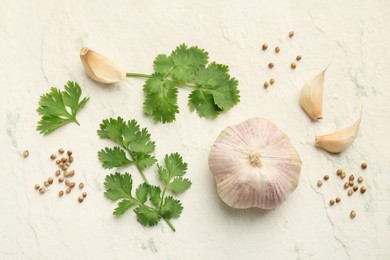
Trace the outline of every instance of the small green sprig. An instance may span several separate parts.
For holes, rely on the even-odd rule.
[[[73,122],[79,125],[79,124],[76,118],[76,115],[80,109],[84,107],[89,100],[89,97],[80,100],[81,95],[82,91],[79,85],[75,82],[68,81],[64,92],[56,88],[52,87],[50,92],[42,95],[39,101],[39,106],[37,111],[41,117],[41,119],[38,123],[37,129],[41,134],[46,135],[52,132],[58,128],[68,123]]]
[[[103,120],[98,131],[98,135],[102,138],[106,138],[115,142],[118,146],[103,149],[98,152],[98,157],[101,162],[103,167],[108,169],[130,165],[134,165],[142,176],[144,182],[138,186],[133,193],[133,182],[131,174],[127,173],[117,173],[106,176],[104,185],[106,189],[105,196],[112,201],[120,201],[112,214],[119,216],[125,213],[128,209],[133,208],[138,222],[145,226],[155,226],[162,218],[174,232],[174,227],[170,220],[179,217],[183,209],[181,202],[166,193],[179,194],[190,188],[192,182],[182,176],[186,175],[187,167],[187,163],[183,162],[182,157],[177,153],[170,154],[165,156],[163,165],[157,164],[157,170],[159,178],[162,182],[162,186],[154,186],[149,183],[144,173],[144,169],[148,168],[154,165],[157,161],[152,154],[155,148],[155,143],[150,139],[150,135],[145,127],[142,130],[135,120],[131,120],[126,122],[120,117],[116,119]]]

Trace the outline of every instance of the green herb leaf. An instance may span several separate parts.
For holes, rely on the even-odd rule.
[[[58,128],[68,123],[73,122],[79,124],[76,118],[76,115],[79,110],[84,107],[89,100],[89,98],[83,98],[81,101],[80,99],[82,91],[79,85],[75,82],[69,81],[65,87],[65,91],[62,91],[56,88],[52,87],[50,92],[42,95],[39,101],[39,106],[37,110],[38,114],[41,116],[41,120],[38,123],[37,129],[41,134],[46,135],[52,132]]]
[[[180,201],[178,200],[173,199],[171,196],[169,196],[165,198],[164,204],[161,210],[161,216],[166,219],[177,218],[179,217],[183,209],[183,208]]]
[[[123,150],[118,147],[113,147],[115,148],[105,148],[98,152],[98,157],[99,159],[102,163],[103,168],[107,169],[111,169],[111,168],[124,166],[132,163],[132,161],[127,158],[126,154]]]
[[[158,211],[152,208],[145,205],[141,205],[135,209],[134,212],[136,213],[138,222],[145,226],[153,226],[157,224],[161,218]]]
[[[164,159],[164,160],[166,167],[166,168],[169,173],[170,178],[177,176],[182,176],[186,173],[187,169],[187,163],[183,162],[183,160],[179,153],[172,153],[174,154],[166,155]]]
[[[124,199],[118,203],[118,207],[114,209],[113,215],[119,216],[124,214],[128,209],[137,204],[135,200],[128,200]]]
[[[139,202],[143,204],[147,199],[147,198],[149,191],[149,185],[146,183],[141,183],[143,184],[139,185],[136,191],[136,196]]]
[[[155,72],[165,75],[167,74],[173,69],[174,65],[173,61],[171,57],[164,54],[161,54],[157,56],[154,62],[154,68]]]
[[[173,180],[168,186],[173,192],[178,194],[183,192],[190,188],[192,183],[187,178],[177,177],[173,179]]]
[[[159,207],[161,199],[161,191],[160,187],[156,186],[149,186],[149,187],[150,200],[154,206]]]
[[[128,173],[123,174],[117,173],[106,176],[104,184],[106,191],[104,194],[108,199],[115,201],[119,199],[134,199],[131,195],[132,185],[132,178],[130,174]]]

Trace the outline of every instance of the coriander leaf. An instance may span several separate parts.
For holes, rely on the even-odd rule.
[[[112,119],[112,118],[104,120],[103,121],[100,125],[100,130],[98,130],[98,134],[101,138],[110,139],[121,145],[123,144],[122,129],[126,127],[126,123],[124,121],[121,117],[116,118],[118,119]]]
[[[168,184],[170,180],[169,172],[165,169],[159,165],[158,166],[158,172],[160,179],[165,183],[163,184]]]
[[[183,192],[190,188],[192,183],[187,178],[177,177],[176,176],[172,182],[168,184],[168,186],[173,192],[178,194]]]
[[[143,204],[147,199],[147,198],[149,191],[149,185],[146,183],[141,183],[136,190],[136,196],[139,202]]]
[[[131,195],[132,185],[132,178],[130,174],[128,173],[122,174],[118,173],[114,173],[116,174],[107,175],[105,179],[104,185],[106,189],[106,191],[104,194],[107,198],[114,201],[120,199],[134,199]]]
[[[184,44],[182,44],[173,51],[170,56],[174,64],[173,69],[172,67],[171,73],[173,77],[179,80],[184,82],[188,82],[194,79],[194,76],[198,68],[207,64],[208,60],[208,53],[201,49],[200,50],[197,46],[189,48]]]
[[[144,127],[141,131],[135,132],[135,135],[136,139],[131,142],[130,141],[129,148],[130,150],[138,154],[148,154],[154,151],[155,147],[155,143],[150,139],[150,135],[147,129]]]
[[[217,106],[214,102],[214,99],[212,94],[207,90],[195,89],[197,90],[192,91],[190,95],[189,96],[189,107],[191,111],[196,110],[197,114],[201,117],[212,118],[216,118],[223,110]]]
[[[160,73],[164,75],[169,73],[173,67],[174,65],[174,64],[171,58],[164,54],[161,54],[157,56],[154,62],[154,68],[155,72]]]
[[[167,196],[169,197],[166,197],[163,205],[161,209],[161,216],[166,219],[177,218],[179,217],[183,209],[183,208],[180,201],[178,200],[173,199],[171,196]]]
[[[161,199],[161,191],[160,187],[156,186],[149,186],[150,200],[154,206],[159,207]]]
[[[166,81],[161,74],[153,74],[151,78],[146,81],[144,87],[145,98],[144,105],[144,112],[149,115],[157,122],[161,122],[165,123],[174,121],[177,113],[179,112],[177,102],[178,91],[176,85],[173,81]]]
[[[157,210],[154,209],[145,205],[141,205],[135,209],[134,210],[137,216],[137,221],[143,225],[146,226],[153,226],[157,224],[161,218]]]
[[[187,169],[187,163],[183,162],[183,160],[179,153],[174,153],[165,156],[164,160],[166,167],[166,168],[169,173],[170,178],[177,176],[181,176],[185,174]]]
[[[39,102],[39,106],[37,109],[38,114],[41,116],[41,120],[38,123],[37,129],[41,134],[46,135],[52,132],[58,128],[68,123],[73,122],[79,124],[76,118],[76,115],[79,110],[84,107],[89,100],[89,98],[83,98],[81,101],[80,99],[82,91],[79,85],[75,82],[69,81],[65,87],[65,91],[62,91],[56,88],[52,87],[49,93],[43,94],[40,98]]]
[[[118,207],[114,209],[113,215],[119,216],[124,214],[128,209],[137,204],[138,203],[134,200],[128,200],[124,199],[118,203]]]
[[[125,152],[121,149],[118,147],[114,147],[113,149],[109,148],[102,149],[102,150],[98,152],[98,157],[99,159],[102,163],[103,168],[107,169],[111,169],[111,168],[124,166],[129,164],[133,162],[127,158]]]
[[[157,160],[156,160],[154,156],[148,154],[142,155],[143,154],[136,156],[135,155],[134,160],[135,160],[138,167],[142,169],[142,170],[151,166],[155,164]]]

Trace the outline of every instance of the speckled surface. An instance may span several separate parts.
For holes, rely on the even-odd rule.
[[[390,119],[390,3],[386,1],[277,1],[74,1],[18,1],[2,0],[0,4],[0,84],[2,91],[0,98],[0,157],[2,161],[0,199],[0,259],[301,259],[390,259],[390,137],[389,133]],[[185,208],[181,218],[173,222],[178,231],[174,234],[164,222],[153,228],[145,228],[138,224],[132,211],[117,219],[111,215],[115,205],[103,197],[103,179],[110,172],[101,168],[97,158],[97,151],[109,143],[99,139],[95,132],[102,119],[120,115],[127,119],[136,118],[143,127],[148,127],[157,146],[156,156],[161,160],[165,153],[179,151],[189,164],[188,176],[193,182],[192,188],[180,197]],[[108,87],[94,83],[85,74],[79,59],[79,51],[82,46],[88,46],[113,58],[130,72],[151,73],[153,58],[160,53],[168,53],[180,43],[199,46],[210,52],[210,59],[230,66],[231,74],[240,81],[241,103],[215,120],[201,119],[187,108],[187,90],[181,90],[179,97],[180,113],[173,124],[155,124],[142,113],[142,80],[133,79]],[[225,206],[218,197],[207,163],[209,148],[221,130],[229,125],[239,123],[253,116],[267,117],[289,136],[304,162],[299,186],[281,206],[274,210],[235,210]],[[62,87],[69,79],[79,82],[91,100],[78,117],[81,126],[70,124],[44,138],[34,130],[39,117],[35,111],[39,96],[53,86]],[[42,197],[34,189],[34,184],[54,174],[55,167],[47,157],[60,147],[74,149],[77,180],[85,182],[88,196],[81,206],[77,201],[77,192],[59,200],[56,194],[60,187],[56,185]],[[324,90],[324,120],[313,124],[298,104],[299,91],[305,82],[328,66]],[[363,118],[357,138],[351,147],[341,155],[331,155],[313,147],[314,135],[330,132],[349,125],[358,118],[363,104]],[[368,192],[347,197],[334,173],[340,167],[351,173],[364,176]],[[326,173],[331,179],[319,190],[315,183]],[[340,205],[330,208],[327,201],[338,195],[343,199]],[[297,54],[303,57],[294,71],[288,66]],[[277,82],[265,92],[262,83],[272,77]],[[266,52],[260,51],[262,42],[267,42],[271,48]],[[359,168],[362,161],[368,161],[368,169],[364,172]],[[348,217],[352,208],[358,213],[354,221]],[[271,51],[277,44],[282,50],[277,56]],[[286,37],[290,29],[296,32],[293,40]],[[25,160],[21,155],[26,148],[31,156]],[[137,183],[140,179],[133,169],[129,169]],[[270,61],[276,64],[273,70],[266,68]],[[152,178],[156,173],[151,170],[146,173]]]

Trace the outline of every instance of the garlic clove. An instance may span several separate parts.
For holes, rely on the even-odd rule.
[[[228,127],[221,132],[211,149],[209,157],[209,167],[215,179],[218,193],[221,199],[228,205],[234,208],[244,209],[254,207],[265,209],[271,209],[276,207],[286,200],[287,196],[297,187],[301,168],[301,161],[299,155],[292,145],[290,139],[271,122],[262,118],[252,118],[238,125]]]
[[[309,116],[314,120],[318,120],[323,118],[322,113],[322,98],[323,94],[324,76],[327,69],[325,69],[319,74],[311,80],[305,83],[305,84],[301,91],[300,99],[300,103],[302,107]]]
[[[80,52],[80,57],[83,65],[89,77],[98,82],[106,84],[115,83],[124,80],[126,77],[126,72],[120,67],[110,60],[104,56],[86,47],[83,47]]]
[[[315,137],[315,142],[316,146],[322,149],[331,153],[339,153],[343,151],[349,147],[355,139],[357,135],[359,128],[361,120],[361,115],[360,118],[352,125],[348,127],[330,134]]]

